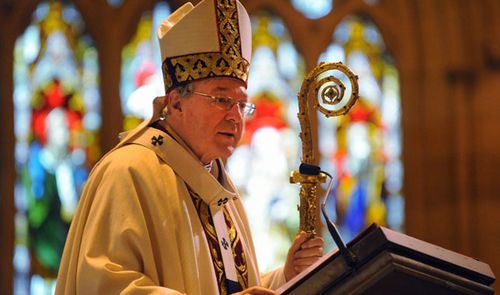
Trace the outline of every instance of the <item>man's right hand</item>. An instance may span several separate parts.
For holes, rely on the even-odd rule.
[[[275,292],[275,291],[261,287],[255,286],[256,287],[251,287],[235,294],[236,295],[276,295],[279,294]]]

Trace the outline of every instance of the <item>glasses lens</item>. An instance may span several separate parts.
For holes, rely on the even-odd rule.
[[[219,108],[227,110],[231,109],[231,108],[233,105],[234,104],[232,99],[228,97],[215,97],[215,103]]]
[[[214,104],[221,109],[227,110],[227,111],[231,110],[236,103],[240,111],[243,116],[248,117],[252,116],[256,108],[256,107],[253,103],[243,102],[238,102],[234,100],[234,99],[230,97],[216,96],[212,96],[204,93],[198,92],[193,92],[193,93],[210,98],[212,99]]]
[[[252,116],[255,110],[255,105],[251,103],[241,103],[240,106],[240,108],[244,116],[248,117]]]

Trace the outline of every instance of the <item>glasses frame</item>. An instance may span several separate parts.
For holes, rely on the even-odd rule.
[[[212,95],[196,91],[192,91],[191,93],[205,97],[211,99],[214,104],[219,108],[223,110],[228,111],[232,109],[235,104],[238,104],[238,107],[242,115],[247,118],[253,116],[254,112],[255,112],[256,108],[255,104],[249,102],[245,102],[239,101],[229,96]]]

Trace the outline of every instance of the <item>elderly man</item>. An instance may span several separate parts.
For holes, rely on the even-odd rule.
[[[284,266],[266,274],[259,273],[250,232],[241,200],[224,168],[222,159],[229,157],[240,140],[244,127],[244,117],[252,114],[256,107],[248,101],[246,86],[251,50],[250,20],[243,6],[236,0],[205,0],[194,7],[188,2],[165,20],[158,30],[163,61],[163,68],[166,96],[155,99],[153,117],[123,137],[119,144],[96,165],[85,187],[66,243],[57,283],[56,294],[112,294],[120,292],[138,294],[269,294],[322,256],[323,240],[318,237],[309,237],[304,233],[298,234],[290,249]]]

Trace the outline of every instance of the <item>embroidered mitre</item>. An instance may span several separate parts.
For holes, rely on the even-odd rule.
[[[161,50],[163,78],[166,92],[176,87],[195,80],[213,77],[228,77],[235,78],[247,83],[251,53],[251,40],[252,36],[250,19],[243,5],[238,0],[204,0],[194,7],[190,2],[185,4],[174,12],[162,22],[158,29],[158,36]]]

